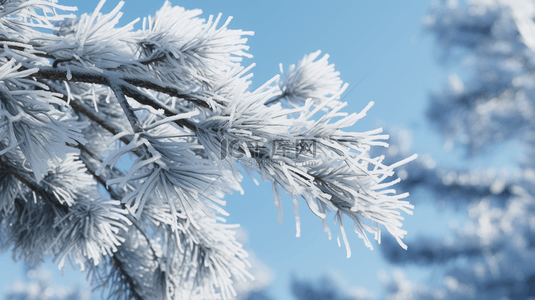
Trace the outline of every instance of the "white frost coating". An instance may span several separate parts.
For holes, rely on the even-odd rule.
[[[64,20],[67,18],[73,18],[72,14],[66,15],[58,14],[57,10],[70,11],[75,11],[76,7],[71,7],[59,5],[52,1],[28,0],[30,1],[5,1],[0,12],[0,29],[5,36],[16,41],[24,43],[28,43],[37,37],[44,36],[32,28],[39,28],[53,30],[57,29],[53,23]]]
[[[296,65],[290,65],[286,73],[280,63],[280,70],[283,78],[279,83],[282,94],[289,104],[295,107],[301,106],[308,98],[312,99],[315,105],[318,105],[329,99],[329,97],[339,91],[343,81],[339,77],[339,72],[335,71],[333,64],[328,64],[329,55],[325,54],[321,59],[315,61],[321,53],[319,50],[306,56]]]
[[[206,20],[196,17],[203,12],[199,10],[187,10],[181,7],[171,5],[167,0],[163,6],[154,16],[143,20],[143,30],[137,34],[131,46],[139,56],[140,61],[147,62],[151,61],[153,71],[162,79],[173,84],[192,91],[206,88],[206,85],[220,85],[224,74],[239,65],[242,56],[253,57],[245,52],[249,47],[244,44],[248,40],[242,36],[253,35],[251,31],[231,30],[226,27],[232,18],[228,18],[224,24],[217,28],[221,17],[221,13],[214,19],[212,15]]]
[[[407,194],[396,194],[394,169],[415,158],[410,157],[388,165],[383,156],[372,157],[370,150],[377,146],[388,147],[381,129],[353,133],[350,128],[373,106],[371,101],[359,114],[342,112],[347,104],[338,101],[348,86],[319,51],[304,57],[298,64],[267,81],[255,90],[251,89],[251,67],[240,66],[241,57],[250,57],[245,37],[253,32],[228,29],[230,18],[223,22],[221,16],[199,19],[200,11],[174,7],[168,1],[154,16],[144,19],[142,31],[133,32],[134,21],[123,27],[118,27],[123,1],[109,13],[101,13],[105,1],[101,1],[92,13],[73,18],[58,14],[55,9],[68,9],[50,1],[21,1],[7,0],[0,14],[0,36],[4,46],[0,50],[0,177],[1,214],[2,224],[23,224],[3,229],[16,256],[31,262],[40,260],[45,255],[52,255],[62,268],[68,261],[88,270],[95,285],[111,284],[111,293],[129,298],[182,299],[230,299],[236,295],[233,284],[237,280],[250,280],[246,253],[234,237],[233,225],[224,225],[224,196],[235,191],[243,192],[240,183],[243,171],[272,182],[274,204],[281,223],[283,215],[282,189],[291,197],[296,224],[296,236],[300,236],[299,198],[303,198],[310,209],[322,222],[324,230],[332,238],[327,220],[333,212],[349,257],[350,251],[343,218],[350,217],[357,234],[371,248],[367,233],[373,233],[378,242],[382,226],[402,244],[401,211],[411,213],[412,205],[402,200]]]
[[[363,133],[343,132],[341,129],[352,125],[364,116],[373,103],[368,104],[361,113],[348,115],[338,111],[346,105],[340,102],[316,121],[311,118],[330,102],[325,102],[311,110],[311,99],[303,107],[295,109],[283,109],[280,105],[264,106],[265,99],[273,99],[278,92],[267,85],[241,99],[237,99],[229,104],[227,111],[223,111],[220,115],[205,119],[198,125],[205,132],[210,132],[208,128],[216,128],[215,132],[223,132],[222,139],[240,141],[235,144],[244,147],[249,143],[258,143],[262,145],[256,164],[244,164],[244,167],[257,171],[263,179],[278,183],[274,187],[274,201],[281,214],[282,206],[276,189],[280,184],[293,198],[300,197],[305,198],[310,209],[324,220],[327,208],[349,216],[355,224],[355,230],[368,247],[372,248],[365,231],[374,233],[379,241],[378,228],[364,224],[360,218],[365,218],[382,225],[396,238],[402,247],[407,247],[400,241],[406,232],[400,229],[402,218],[398,210],[409,212],[414,207],[407,202],[401,200],[409,194],[396,195],[394,190],[383,190],[398,181],[383,182],[394,174],[394,169],[416,158],[414,155],[389,166],[382,163],[383,157],[370,158],[366,155],[372,146],[388,146],[383,140],[388,136],[379,134],[381,129]],[[293,154],[292,158],[283,155],[273,156],[277,149],[273,144],[277,139],[295,143],[300,140],[314,140],[317,145],[317,154],[321,156],[317,164],[310,167],[306,164],[314,158],[310,155],[302,155],[295,159],[295,150],[288,150],[287,154]],[[296,201],[293,200],[297,231],[299,233],[299,224]],[[331,118],[343,117],[332,124]],[[335,92],[331,101],[339,97],[339,93]],[[212,145],[207,148],[217,149],[218,145]],[[296,113],[300,113],[296,118],[290,117]],[[211,143],[207,137],[202,140]],[[243,150],[246,154],[250,149]]]
[[[46,44],[36,49],[38,50],[53,54],[60,61],[59,65],[63,65],[68,61],[77,62],[73,65],[80,65],[85,68],[100,71],[106,68],[115,68],[121,65],[133,63],[128,58],[132,56],[126,43],[125,42],[131,34],[134,25],[139,19],[133,21],[121,28],[114,28],[121,16],[120,9],[125,3],[121,1],[114,10],[108,14],[102,14],[99,12],[106,0],[101,0],[93,13],[82,15],[76,24],[66,23],[65,26],[72,26],[73,33],[51,40]]]
[[[34,86],[41,87],[41,83],[26,79],[24,77],[36,72],[36,68],[18,72],[17,70],[21,67],[21,63],[15,66],[14,58],[9,61],[0,58],[5,63],[0,69],[0,91],[3,100],[0,112],[0,126],[1,130],[0,137],[7,143],[0,151],[2,155],[18,146],[30,163],[35,179],[39,181],[46,175],[48,167],[48,160],[59,161],[66,158],[67,154],[74,151],[65,144],[74,144],[85,141],[81,131],[85,124],[78,122],[67,114],[60,112],[53,108],[52,104],[64,106],[64,102],[57,98],[60,94],[55,94],[48,91],[27,89]],[[21,90],[10,90],[19,88]]]

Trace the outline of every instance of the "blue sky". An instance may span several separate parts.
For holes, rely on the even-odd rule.
[[[452,70],[437,64],[439,49],[433,43],[433,38],[424,32],[421,21],[430,5],[430,0],[398,1],[268,1],[203,0],[199,1],[171,1],[188,9],[201,8],[206,16],[223,12],[223,17],[234,16],[229,28],[254,31],[255,35],[249,38],[250,53],[255,57],[244,61],[245,66],[255,61],[253,84],[255,88],[278,73],[279,62],[286,66],[297,62],[304,55],[319,50],[330,55],[330,60],[341,74],[341,79],[351,84],[343,99],[348,102],[346,112],[359,112],[370,100],[376,103],[366,117],[352,128],[356,131],[366,131],[379,127],[402,127],[412,131],[414,153],[431,153],[442,166],[458,166],[464,163],[459,153],[445,153],[442,147],[443,142],[438,133],[431,128],[424,115],[430,91],[439,91]],[[376,273],[382,269],[390,272],[393,268],[383,259],[377,245],[371,252],[355,234],[348,234],[353,256],[347,260],[344,247],[338,248],[336,241],[337,227],[329,220],[334,239],[329,241],[318,218],[309,212],[304,202],[300,203],[302,230],[300,239],[295,237],[295,225],[289,197],[283,199],[285,208],[283,225],[278,223],[269,182],[257,186],[246,178],[243,185],[246,195],[233,194],[227,198],[228,223],[240,223],[248,238],[246,248],[272,270],[273,280],[270,294],[275,299],[292,299],[289,284],[292,275],[315,280],[327,273],[345,278],[345,286],[364,286],[380,295],[381,285]],[[452,211],[435,212],[433,205],[420,201],[412,216],[407,216],[403,228],[409,231],[408,239],[422,233],[444,235],[448,229],[448,221],[454,216]],[[123,24],[155,12],[164,1],[127,1],[123,9]],[[13,263],[8,251],[0,257],[2,269],[9,269],[13,272],[0,272],[0,285],[10,285],[17,279],[23,279],[22,265]],[[86,275],[71,271],[61,278],[59,270],[54,280],[63,285],[69,285],[84,279]],[[67,5],[79,5],[79,13],[92,11],[99,1],[72,1],[59,1]],[[426,271],[414,269],[404,270],[415,280],[423,279],[429,275]],[[119,2],[109,0],[102,12],[108,12]],[[422,194],[414,197],[427,197]]]

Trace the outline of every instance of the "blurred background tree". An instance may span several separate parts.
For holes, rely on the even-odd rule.
[[[386,260],[402,268],[390,275],[385,273],[379,274],[384,283],[384,299],[535,299],[535,166],[533,162],[535,151],[535,55],[534,51],[535,29],[535,2],[522,0],[496,1],[477,0],[460,2],[449,0],[434,3],[424,21],[425,29],[435,37],[440,60],[443,64],[457,68],[459,74],[451,74],[443,90],[431,94],[427,114],[428,121],[443,136],[445,150],[463,148],[468,161],[489,155],[513,156],[517,162],[499,170],[490,167],[484,168],[468,163],[462,168],[437,164],[429,155],[421,155],[417,164],[411,164],[398,171],[405,189],[414,194],[418,190],[425,190],[430,197],[413,198],[416,205],[425,201],[436,201],[438,209],[449,209],[466,218],[464,224],[451,220],[451,233],[443,237],[416,236],[407,241],[408,251],[399,251],[392,239],[386,238],[380,248]],[[324,299],[376,299],[371,296],[345,298],[340,290],[327,284],[319,285],[296,279],[292,284],[293,294],[298,299],[313,299],[306,295],[317,288],[316,296],[331,290],[337,293]],[[410,281],[401,269],[410,266],[435,270],[427,282]],[[390,143],[399,150],[400,157],[413,150],[405,139],[399,139],[402,135],[394,134],[398,141]]]
[[[36,267],[25,265],[26,281],[18,281],[12,286],[6,290],[5,297],[6,300],[80,300],[91,299],[91,295],[88,290],[84,291],[75,286],[55,285],[54,278],[52,272],[42,266]]]

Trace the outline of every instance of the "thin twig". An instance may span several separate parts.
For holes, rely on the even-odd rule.
[[[11,175],[31,190],[38,196],[46,201],[50,205],[51,205],[54,211],[61,210],[62,213],[68,213],[69,209],[68,207],[59,203],[56,199],[54,195],[52,195],[43,188],[37,183],[14,170],[13,168],[4,162],[0,158],[0,166],[6,169],[10,175]]]
[[[95,171],[87,162],[82,159],[82,161],[86,167],[86,168],[91,175],[105,188],[113,199],[120,201],[122,200],[122,198],[117,191],[113,190],[106,184],[107,180],[103,177],[99,175],[96,175]],[[155,258],[158,258],[155,251],[150,242],[150,240],[143,230],[137,224],[135,219],[129,218],[132,223],[140,232],[146,240]],[[88,149],[81,145],[80,149],[90,155],[98,161],[102,162],[99,158],[94,156]],[[115,169],[112,171],[121,172]]]
[[[124,263],[116,256],[118,255],[113,255],[111,258],[115,266],[119,271],[121,273],[120,280],[124,280],[126,284],[131,288],[127,289],[132,293],[133,298],[136,300],[143,300],[143,296],[142,298],[140,294],[138,294],[135,288],[136,284],[135,285],[135,281],[126,271],[124,267]]]
[[[113,79],[109,80],[107,85],[111,88],[115,95],[122,109],[130,124],[134,133],[140,133],[144,131],[137,117],[131,107],[128,103],[126,98],[121,88]]]
[[[265,103],[263,104],[267,106],[280,100],[281,99],[286,97],[287,95],[286,93],[282,93],[282,94],[269,100]]]

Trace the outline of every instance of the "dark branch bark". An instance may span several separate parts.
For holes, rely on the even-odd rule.
[[[157,110],[162,109],[167,117],[179,114],[180,112],[150,97],[137,88],[140,87],[149,89],[167,94],[172,96],[190,101],[202,107],[208,108],[206,102],[201,101],[188,95],[180,94],[174,89],[169,87],[159,85],[155,83],[132,78],[116,78],[104,75],[95,71],[88,70],[87,72],[83,71],[71,71],[72,77],[71,81],[76,82],[99,84],[109,86],[117,96],[118,91],[144,105],[148,105]],[[66,81],[67,71],[46,67],[41,67],[41,70],[31,75],[37,79],[45,80]],[[105,128],[113,134],[119,133],[119,130],[113,128],[97,117],[84,107],[77,103],[71,100],[70,103],[73,108]],[[188,120],[183,119],[174,121],[175,124],[195,132],[196,128],[195,124]],[[61,98],[67,102],[67,98],[65,95]],[[116,85],[114,89],[111,85]],[[126,141],[122,139],[126,144]]]
[[[53,195],[33,180],[16,171],[13,167],[6,163],[0,158],[0,167],[4,168],[11,175],[31,190],[38,196],[48,203],[55,211],[60,210],[64,215],[68,213],[69,209],[67,206],[63,205],[56,199],[54,195]]]
[[[109,80],[107,85],[111,88],[115,95],[122,109],[130,124],[134,133],[140,133],[144,131],[141,124],[140,124],[139,120],[132,109],[128,103],[123,91],[122,87],[120,86],[112,80]]]
[[[116,73],[108,75],[97,71],[82,69],[74,66],[70,66],[72,77],[70,81],[77,82],[81,82],[108,85],[110,80],[121,80],[134,86],[141,88],[145,88],[166,94],[170,96],[175,97],[189,101],[201,107],[210,108],[208,104],[198,97],[188,94],[182,94],[174,88],[169,86],[162,82],[158,81],[153,81],[146,79],[141,79],[124,75],[119,75]],[[62,67],[55,68],[51,67],[39,66],[40,70],[32,75],[34,77],[38,79],[46,79],[62,81],[67,80],[67,69]]]
[[[146,95],[141,91],[129,84],[125,84],[122,90],[125,95],[136,100],[141,104],[150,106],[156,109],[164,109],[164,115],[168,117],[180,114],[178,111]],[[174,123],[182,127],[190,129],[191,131],[196,132],[197,128],[194,123],[190,121],[185,119],[177,120]]]
[[[113,265],[117,270],[120,274],[121,280],[128,285],[128,290],[132,293],[131,296],[132,296],[134,300],[143,300],[143,296],[142,298],[136,290],[135,287],[136,285],[134,280],[125,270],[123,262],[119,259],[117,255],[115,255],[111,257],[111,258]]]
[[[8,171],[8,173],[18,180],[34,192],[40,197],[44,199],[45,199],[50,196],[45,190],[40,186],[32,180],[25,177],[17,172],[10,166],[5,163],[0,159],[0,167],[2,167]],[[52,199],[47,199],[50,200]]]
[[[105,188],[113,199],[121,202],[122,198],[121,192],[114,188],[107,185],[106,183],[108,179],[100,175],[96,175],[94,168],[92,168],[89,162],[81,156],[82,161],[86,167],[87,171]],[[134,218],[129,217],[129,219],[132,223],[139,231],[143,235],[147,242],[152,252],[155,259],[158,257],[150,242],[150,240],[146,234],[137,223],[137,220],[133,219]],[[98,162],[102,164],[102,160],[99,157],[84,146],[80,144],[79,148]],[[121,175],[123,175],[121,171],[114,168],[111,171],[114,173],[118,173]]]

